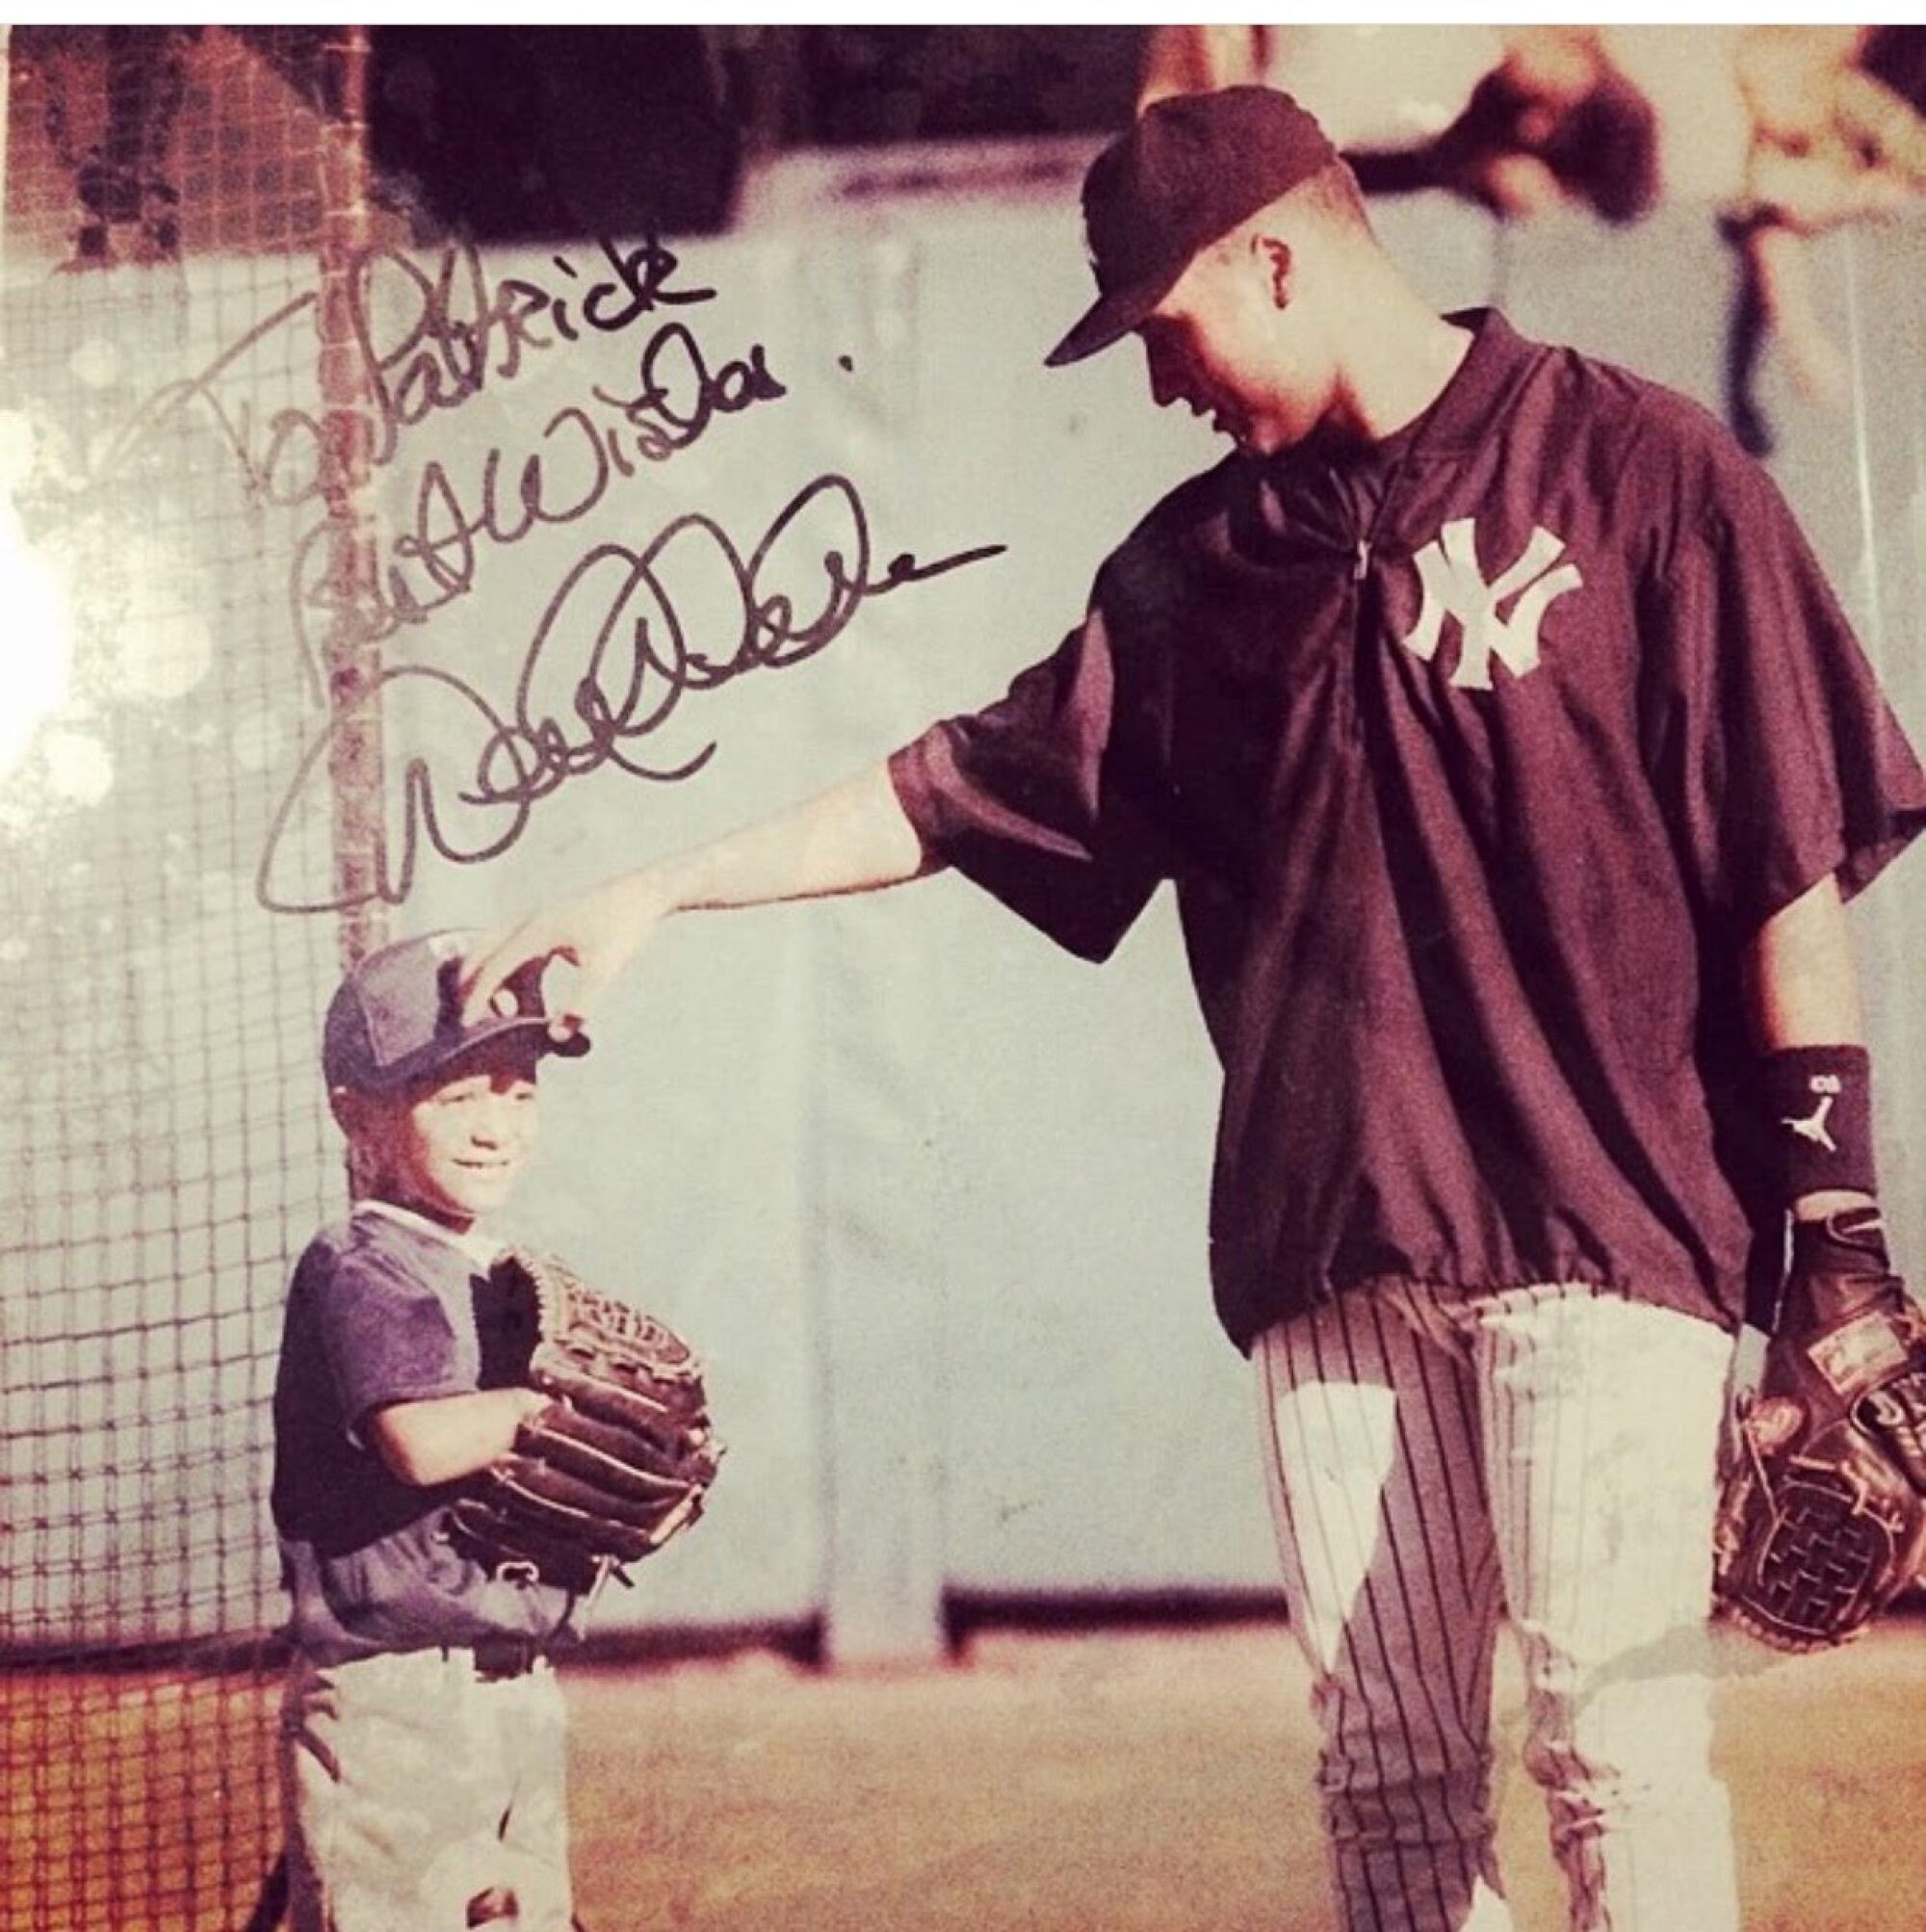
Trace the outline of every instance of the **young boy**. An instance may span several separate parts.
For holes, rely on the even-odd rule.
[[[563,1788],[563,1708],[547,1654],[576,1639],[574,1596],[550,1584],[492,1576],[448,1538],[447,1508],[463,1481],[511,1448],[519,1424],[545,1402],[489,1362],[491,1268],[499,1250],[482,1226],[508,1196],[536,1141],[536,1065],[545,1053],[579,1054],[586,1044],[553,1037],[534,974],[502,988],[485,1012],[463,1026],[455,995],[463,934],[438,932],[371,954],[343,982],[326,1016],[322,1060],[334,1112],[349,1139],[356,1198],[346,1224],[320,1232],[298,1263],[290,1290],[275,1396],[273,1508],[294,1613],[280,1747],[294,1932],[455,1932],[494,1921],[561,1932],[572,1922]]]

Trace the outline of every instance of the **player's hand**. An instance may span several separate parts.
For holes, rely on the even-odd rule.
[[[543,985],[553,1023],[563,1037],[577,1032],[603,991],[644,946],[658,925],[672,908],[648,873],[639,873],[620,876],[579,896],[540,909],[514,926],[486,934],[464,963],[460,985],[464,1023],[471,1023],[485,1013],[497,989],[529,964],[560,958],[577,969],[572,981],[559,993]]]

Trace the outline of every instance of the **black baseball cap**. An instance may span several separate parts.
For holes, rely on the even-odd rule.
[[[484,1043],[516,1033],[534,1034],[542,1050],[572,1057],[589,1051],[586,1035],[560,1032],[545,1010],[540,984],[543,961],[531,962],[498,988],[486,1012],[471,1024],[462,1024],[459,983],[463,953],[480,934],[470,929],[446,929],[406,939],[371,953],[350,972],[330,1002],[324,1028],[323,1071],[328,1087],[374,1093],[391,1092],[434,1072]]]
[[[1244,85],[1212,92],[1171,96],[1148,107],[1131,130],[1103,150],[1086,173],[1082,194],[1086,237],[1100,297],[1045,359],[1048,366],[1063,366],[1106,349],[1137,326],[1175,285],[1197,253],[1338,158],[1338,152],[1314,117],[1281,90]]]

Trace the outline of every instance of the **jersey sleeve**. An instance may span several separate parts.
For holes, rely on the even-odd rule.
[[[1050,658],[1019,673],[1003,699],[974,715],[944,719],[893,755],[888,766],[896,793],[927,852],[955,868],[1073,953],[1094,961],[1108,957],[1169,871],[1163,734],[1100,608],[1096,608]]]
[[[391,1404],[469,1393],[477,1386],[472,1374],[465,1373],[456,1334],[445,1305],[432,1287],[370,1254],[347,1257],[321,1296],[316,1310],[320,1342],[350,1435],[359,1441],[363,1422],[374,1410]]]
[[[1769,476],[1735,451],[1714,468],[1714,486],[1678,545],[1659,591],[1658,651],[1646,665],[1646,757],[1670,819],[1682,866],[1702,905],[1747,937],[1826,875],[1836,875],[1843,897],[1862,891],[1926,824],[1926,775],[1791,512]]]

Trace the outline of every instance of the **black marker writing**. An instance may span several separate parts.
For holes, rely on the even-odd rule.
[[[349,324],[375,406],[375,443],[370,458],[377,468],[393,460],[403,433],[438,410],[459,408],[491,380],[511,380],[526,356],[579,339],[566,294],[556,295],[534,281],[508,277],[492,288],[472,243],[445,249],[432,274],[401,250],[374,250],[358,259],[349,279]],[[655,307],[713,300],[713,289],[676,289],[668,285],[679,264],[673,252],[651,239],[625,250],[605,239],[599,245],[615,275],[593,285],[580,302],[581,315],[599,333],[619,333]],[[383,333],[376,317],[399,307],[403,321]],[[572,278],[578,274],[563,255],[554,260]]]
[[[332,527],[318,523],[299,542],[289,581],[291,618],[307,660],[316,663],[324,640],[378,641],[405,625],[421,624],[470,590],[482,551],[511,547],[537,528],[570,524],[595,510],[614,484],[694,445],[717,418],[778,400],[788,392],[768,368],[763,347],[713,363],[693,335],[680,324],[664,324],[640,352],[635,393],[593,392],[596,406],[571,404],[549,417],[528,449],[514,456],[491,447],[472,468],[431,461],[422,466],[404,527],[388,538],[373,581],[352,590],[350,608],[329,568]]]
[[[249,494],[273,507],[324,510],[296,539],[286,587],[290,622],[312,696],[324,695],[323,648],[355,648],[426,621],[472,588],[482,554],[591,513],[613,485],[694,445],[717,420],[785,396],[760,343],[739,356],[714,354],[682,321],[660,323],[637,352],[634,382],[556,410],[527,447],[487,449],[474,465],[431,460],[422,464],[401,530],[384,540],[371,578],[332,568],[337,528],[325,509],[355,499],[362,478],[397,463],[409,431],[516,377],[534,357],[592,333],[612,336],[658,310],[712,301],[714,289],[678,285],[679,257],[654,238],[626,247],[600,241],[603,274],[588,284],[565,253],[551,258],[569,285],[558,292],[524,276],[491,282],[472,243],[452,243],[427,265],[395,248],[371,249],[349,265],[344,308],[352,366],[348,390],[367,397],[366,405],[321,414],[290,406],[259,420],[240,383],[248,356],[281,329],[314,321],[319,298],[310,292],[274,311],[194,376],[159,389],[130,418],[94,470],[96,481],[111,481],[153,431],[186,409],[203,410],[235,457]]]
[[[674,782],[693,776],[714,757],[715,741],[680,755],[648,746],[691,697],[719,689],[750,671],[791,668],[828,647],[870,600],[1002,554],[1003,545],[983,546],[924,562],[904,552],[877,570],[866,509],[853,483],[824,474],[790,500],[747,556],[714,519],[692,514],[674,519],[639,550],[607,543],[590,550],[569,572],[543,613],[520,669],[510,717],[446,669],[403,666],[380,673],[307,749],[276,816],[257,872],[256,894],[269,910],[324,913],[379,898],[398,904],[407,896],[423,844],[455,863],[476,863],[501,854],[522,834],[535,801],[608,763],[646,781]],[[432,742],[466,741],[461,784],[439,787],[425,758],[404,767],[399,831],[376,855],[373,883],[354,897],[307,895],[281,876],[286,837],[311,783],[325,784],[332,739],[354,729],[360,706],[379,703],[385,689],[412,679],[416,703],[433,706]]]
[[[451,242],[428,269],[397,248],[369,249],[348,265],[346,318],[354,362],[346,386],[373,399],[363,420],[361,458],[378,469],[396,459],[403,432],[439,410],[457,408],[492,382],[512,380],[528,357],[581,339],[578,312],[597,333],[615,334],[656,309],[712,300],[715,290],[672,286],[680,260],[652,238],[625,248],[605,238],[597,244],[611,272],[575,300],[524,277],[491,283],[472,242]],[[134,411],[94,466],[95,480],[110,483],[148,435],[184,411],[200,407],[214,422],[237,460],[249,492],[280,507],[298,507],[353,481],[340,468],[348,453],[331,447],[320,418],[312,411],[284,407],[260,424],[245,393],[230,397],[226,384],[241,376],[250,353],[319,308],[312,290],[280,306],[227,347],[200,372],[157,390]],[[565,254],[552,258],[572,282],[581,276]],[[399,318],[381,326],[376,312]]]

